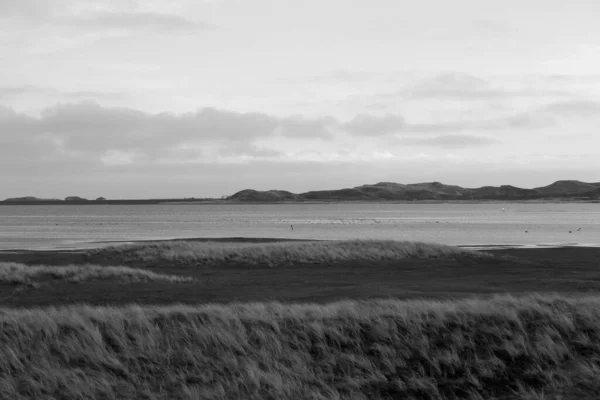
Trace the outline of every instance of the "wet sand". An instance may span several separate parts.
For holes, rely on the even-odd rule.
[[[419,298],[457,298],[492,295],[498,293],[522,294],[532,292],[553,292],[577,295],[582,294],[600,293],[600,247],[562,247],[558,248],[537,248],[488,250],[494,257],[487,259],[460,258],[445,260],[423,260],[344,262],[328,264],[299,264],[275,267],[228,263],[218,265],[184,266],[139,262],[126,265],[163,273],[195,277],[197,282],[188,284],[174,283],[143,283],[125,284],[103,281],[92,281],[81,283],[50,282],[38,288],[19,288],[9,284],[0,284],[0,306],[24,307],[82,303],[98,305],[119,305],[128,303],[155,304],[266,301],[314,302],[319,303],[345,299],[390,298],[410,299]],[[0,251],[0,261],[18,262],[30,265],[60,265],[83,264],[115,265],[114,261],[91,256],[80,250],[55,250],[51,251]],[[237,243],[276,242],[280,239],[256,239],[234,238]],[[219,239],[225,244],[232,239]],[[208,242],[216,239],[199,239]]]

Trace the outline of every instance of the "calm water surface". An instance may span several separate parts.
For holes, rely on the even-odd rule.
[[[175,204],[153,205],[0,206],[0,249],[39,249],[88,247],[92,242],[144,240],[201,237],[266,237],[316,239],[382,239],[411,240],[470,246],[479,245],[579,245],[600,246],[600,204],[576,203],[554,204],[489,204],[288,204],[266,205],[180,205]]]

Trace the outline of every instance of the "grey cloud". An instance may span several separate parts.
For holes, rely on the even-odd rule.
[[[128,29],[145,29],[174,30],[205,29],[210,26],[202,22],[195,21],[176,15],[145,12],[122,12],[120,13],[98,13],[83,17],[72,18],[64,21],[69,25],[80,28],[91,29],[119,29],[123,28]]]
[[[552,103],[527,112],[522,112],[508,117],[474,123],[472,123],[472,127],[487,130],[518,129],[540,129],[555,126],[557,126],[560,118],[581,118],[600,117],[600,102],[574,100],[570,101]]]
[[[216,154],[227,157],[246,156],[266,158],[273,158],[282,156],[285,153],[275,150],[256,146],[252,144],[242,143],[231,143],[220,147]]]
[[[53,142],[51,137],[42,133],[41,126],[39,120],[16,112],[11,109],[0,106],[0,165],[3,170],[10,169],[12,173],[16,167],[27,166],[33,168],[37,165],[42,165],[46,164],[59,156],[60,152],[60,148]]]
[[[561,97],[573,95],[569,91],[534,88],[512,89],[495,88],[487,81],[471,75],[458,73],[449,73],[440,75],[431,79],[428,79],[407,87],[401,91],[394,93],[397,95],[411,99],[437,99],[452,98],[464,100],[499,99],[517,97],[547,97],[556,96]],[[394,94],[386,94],[390,96]]]
[[[141,11],[140,5],[137,1],[123,0],[115,1],[89,0],[79,0],[75,2],[67,0],[0,0],[0,19],[17,17],[34,24],[38,26],[42,24],[72,27],[82,30],[98,30],[113,29],[170,31],[181,30],[202,30],[212,27],[208,24],[191,19],[186,16],[148,11]]]
[[[279,121],[267,115],[258,113],[238,113],[206,108],[196,112],[176,115],[167,113],[149,114],[136,110],[125,108],[106,108],[92,102],[81,102],[81,103],[61,105],[46,110],[40,122],[44,129],[65,137],[69,146],[76,149],[91,151],[117,147],[124,149],[143,149],[147,151],[187,141],[204,141],[212,139],[249,141],[258,137],[271,135]]]
[[[406,126],[405,130],[406,132],[425,133],[440,133],[458,131],[474,128],[472,127],[478,123],[471,121],[462,121],[460,122],[451,122],[429,123],[425,123],[411,124]]]
[[[381,117],[366,115],[359,115],[354,119],[342,125],[345,130],[355,135],[378,136],[403,133],[421,133],[426,134],[458,132],[471,130],[484,131],[499,131],[513,129],[542,129],[557,126],[560,118],[587,118],[600,117],[600,102],[575,100],[554,103],[534,109],[499,118],[475,120],[447,121],[432,123],[407,123],[401,116],[389,115]]]
[[[478,121],[472,120],[457,122],[451,122],[436,124],[426,124],[414,125],[411,130],[417,132],[426,132],[430,133],[443,132],[452,132],[468,130],[487,131],[498,131],[510,129],[540,129],[550,127],[556,125],[556,121],[552,118],[539,112],[532,112],[528,113],[520,113],[505,117]]]
[[[339,124],[333,117],[325,117],[314,119],[307,119],[300,116],[293,116],[282,119],[278,128],[278,132],[283,136],[289,137],[304,138],[317,137],[325,139],[327,138],[331,138],[333,129]]]
[[[24,95],[29,94],[48,94],[48,89],[43,88],[31,85],[21,85],[19,86],[10,86],[0,87],[0,99],[10,98],[16,96]]]
[[[362,135],[370,135],[377,136],[390,134],[406,130],[407,124],[403,118],[399,116],[390,114],[382,117],[370,116],[371,115],[360,114],[350,121],[344,124],[343,128],[351,134]]]
[[[72,92],[65,92],[60,94],[66,98],[73,99],[77,99],[79,100],[86,99],[115,100],[121,100],[128,97],[125,93],[119,92],[111,92],[89,91],[76,91]]]
[[[403,138],[401,143],[423,146],[450,148],[463,148],[477,146],[483,146],[498,143],[497,141],[489,138],[470,135],[455,134],[453,135],[442,135],[430,138]]]
[[[39,121],[34,118],[18,113],[11,109],[0,105],[0,143],[4,142],[5,143],[11,140],[19,139],[19,135],[29,135],[39,131]]]
[[[544,115],[538,112],[532,112],[528,113],[522,113],[504,118],[497,119],[481,124],[481,128],[492,130],[512,128],[517,129],[521,128],[528,129],[539,129],[549,127],[556,125],[556,120],[546,115]]]
[[[121,100],[127,97],[126,93],[116,92],[86,91],[62,91],[52,88],[30,85],[18,85],[14,86],[8,86],[0,87],[0,99],[7,99],[22,96],[37,95],[58,97],[59,98],[83,100],[84,99],[118,100]]]
[[[143,159],[155,160],[167,155],[176,155],[179,148],[216,148],[220,155],[247,155],[255,157],[278,157],[282,154],[267,148],[258,148],[253,145],[258,138],[290,137],[304,139],[324,138],[331,139],[333,133],[345,132],[351,135],[383,137],[402,136],[409,139],[412,134],[424,134],[416,144],[435,146],[483,145],[491,143],[483,139],[470,136],[464,132],[490,132],[514,129],[538,129],[556,125],[559,117],[576,117],[583,118],[598,114],[599,104],[592,102],[555,103],[540,109],[491,120],[444,121],[437,123],[408,123],[401,116],[391,114],[380,116],[362,114],[347,122],[341,122],[331,117],[311,118],[296,116],[281,118],[261,113],[243,113],[206,108],[191,113],[179,114],[162,113],[152,114],[129,108],[105,107],[90,101],[75,103],[60,104],[43,111],[40,117],[33,117],[18,113],[6,107],[0,107],[1,154],[25,153],[28,143],[36,148],[45,147],[49,155],[52,151],[74,154],[82,154],[98,158],[116,150],[134,154]]]
[[[582,84],[595,83],[600,82],[600,74],[552,74],[550,75],[546,75],[541,77],[542,80],[553,83],[557,83],[572,84],[570,83],[578,84]],[[534,77],[535,79],[540,77]]]
[[[484,35],[491,34],[493,35],[500,34],[504,35],[516,33],[516,28],[503,22],[495,20],[485,19],[479,19],[471,22],[471,27],[479,33]]]
[[[579,116],[583,117],[594,116],[600,116],[600,102],[580,100],[575,101],[570,101],[554,103],[543,108],[543,111],[551,114],[565,116]]]
[[[330,133],[325,130],[326,125],[335,123],[334,118],[306,119],[300,116],[285,118],[280,118],[260,113],[242,113],[206,108],[191,113],[179,114],[162,113],[152,114],[133,109],[104,107],[89,100],[80,103],[61,104],[45,109],[39,118],[17,113],[7,108],[0,108],[0,131],[8,133],[3,136],[21,143],[24,137],[50,137],[64,149],[99,156],[115,150],[130,152],[155,159],[182,145],[201,146],[206,143],[212,148],[216,144],[222,145],[220,151],[231,155],[240,154],[262,157],[273,157],[280,154],[269,149],[254,147],[253,141],[262,137],[273,137],[277,135],[302,137],[325,137]],[[190,156],[197,155],[197,151],[192,150]]]
[[[277,150],[257,146],[251,142],[225,141],[225,143],[221,143],[216,146],[212,142],[206,146],[196,147],[172,147],[163,152],[163,160],[192,162],[196,162],[210,160],[213,162],[215,156],[236,158],[241,157],[274,158],[283,156],[285,154]]]
[[[356,71],[344,69],[337,69],[321,75],[316,75],[312,76],[307,79],[302,79],[294,80],[303,84],[307,82],[318,83],[354,83],[363,81],[371,79],[374,75],[372,72],[362,71]]]
[[[56,6],[55,2],[48,0],[0,0],[0,18],[4,17],[7,18],[17,17],[34,18],[41,17],[50,14]]]
[[[510,117],[489,120],[483,120],[447,121],[436,123],[407,123],[402,117],[395,115],[388,115],[380,117],[367,115],[360,115],[348,122],[341,127],[353,135],[374,136],[382,136],[396,134],[404,134],[417,133],[428,134],[458,132],[468,130],[474,130],[491,131],[515,128],[538,128],[547,126],[554,123],[554,121],[545,116],[539,115],[518,114]]]

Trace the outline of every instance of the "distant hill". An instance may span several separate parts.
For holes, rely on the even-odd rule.
[[[282,190],[259,191],[251,189],[242,190],[222,200],[189,198],[185,199],[149,199],[127,200],[110,200],[100,197],[94,200],[90,200],[76,196],[68,196],[64,200],[52,199],[43,199],[31,196],[12,198],[0,201],[0,205],[57,204],[146,204],[208,202],[220,203],[225,202],[260,203],[318,201],[421,201],[428,200],[447,201],[468,200],[473,201],[482,200],[502,200],[511,201],[545,199],[578,200],[600,200],[600,182],[594,183],[588,183],[575,180],[560,180],[546,186],[529,189],[519,188],[511,185],[491,186],[485,186],[477,188],[465,188],[454,185],[448,185],[438,182],[427,182],[408,184],[389,182],[382,182],[343,189],[310,191],[298,194]]]
[[[247,189],[238,192],[229,198],[231,200],[235,200],[245,202],[249,201],[260,202],[268,202],[290,200],[299,200],[299,196],[290,192],[286,191],[277,190],[261,191]]]
[[[584,193],[593,191],[596,189],[600,188],[600,183],[587,183],[575,180],[561,180],[544,187],[535,188],[534,190],[544,194],[549,193]]]
[[[59,201],[56,199],[44,199],[32,196],[25,196],[23,197],[7,198],[7,199],[3,201],[8,202],[31,202],[50,201]]]
[[[77,196],[69,196],[64,199],[64,200],[68,202],[74,202],[89,201],[85,198],[84,198]]]
[[[250,202],[303,201],[307,200],[320,201],[388,201],[393,200],[402,201],[425,200],[524,200],[556,198],[589,200],[600,199],[600,183],[588,183],[572,180],[561,180],[547,186],[530,189],[519,188],[511,185],[491,186],[486,186],[478,188],[465,188],[454,185],[446,185],[439,182],[429,182],[410,184],[403,184],[391,182],[383,182],[342,189],[313,191],[297,194],[286,191],[273,190],[265,191],[259,191],[248,189],[236,193],[227,199],[231,201]]]

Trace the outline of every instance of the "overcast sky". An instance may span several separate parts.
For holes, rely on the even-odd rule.
[[[406,183],[437,181],[469,187],[505,184],[527,187],[543,186],[561,178],[600,182],[600,1],[596,0],[205,0],[0,0],[0,198],[30,195],[63,198],[72,194],[92,198],[207,197],[228,195],[245,188],[301,191],[355,186],[383,181]]]

